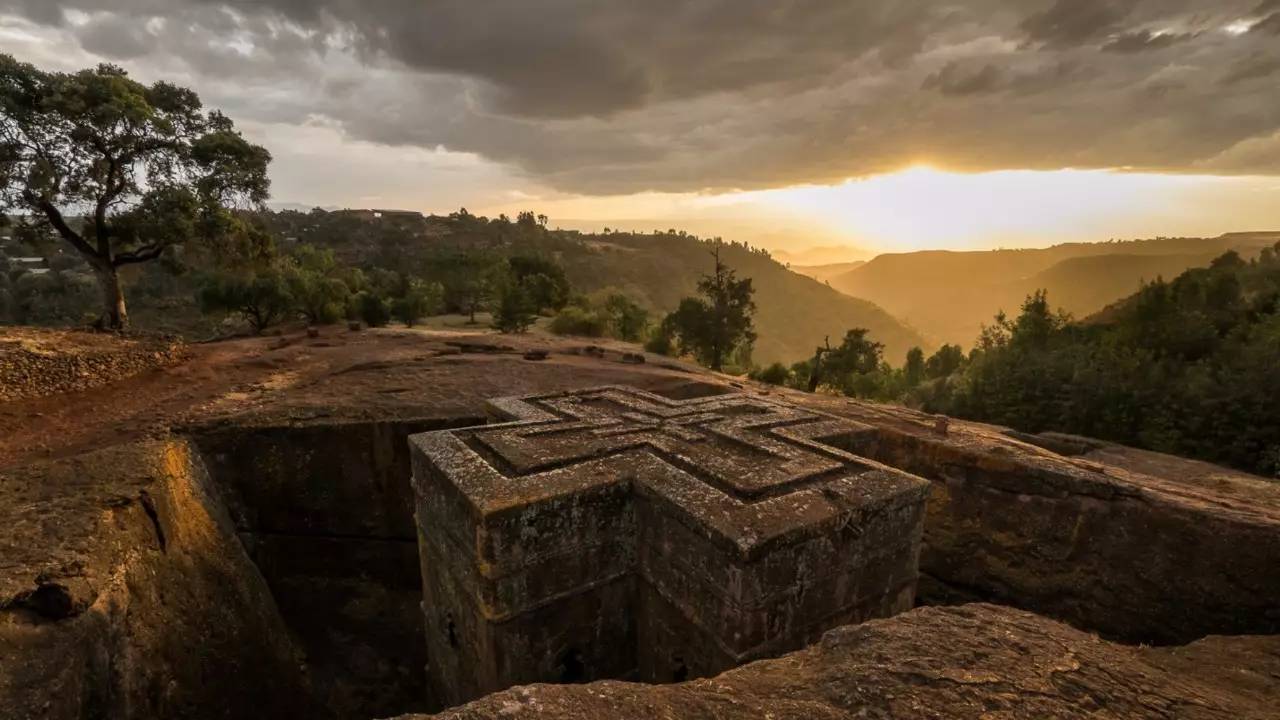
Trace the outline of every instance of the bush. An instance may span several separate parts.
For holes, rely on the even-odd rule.
[[[606,299],[604,307],[610,326],[615,337],[628,342],[634,342],[641,339],[648,324],[648,311],[623,294],[612,294]]]
[[[339,319],[351,293],[349,285],[339,277],[339,269],[331,250],[320,250],[310,246],[301,246],[295,250],[285,278],[299,314],[311,324],[329,324]]]
[[[443,289],[440,283],[429,283],[415,279],[409,281],[405,295],[394,302],[395,316],[408,327],[412,327],[423,318],[437,313],[442,305]]]
[[[670,356],[675,355],[675,348],[672,334],[668,328],[664,326],[655,330],[648,341],[644,344],[644,349],[648,352],[661,355]]]
[[[368,327],[384,327],[389,323],[391,316],[387,301],[375,293],[368,291],[363,291],[353,296],[356,317],[363,321]]]
[[[515,281],[507,281],[500,286],[498,302],[493,314],[492,326],[505,334],[524,333],[536,321],[537,310],[523,286]]]
[[[236,273],[228,272],[215,273],[205,278],[199,292],[198,299],[202,311],[208,314],[219,313],[236,313],[251,326],[252,331],[256,334],[288,317],[294,306],[294,300],[289,293],[284,276],[278,269],[268,268],[263,270]]]
[[[602,317],[595,311],[575,305],[569,305],[562,309],[552,320],[549,328],[552,333],[559,335],[570,335],[597,338],[605,335],[607,328],[606,319]]]
[[[781,363],[777,362],[765,368],[758,368],[752,371],[749,376],[751,379],[771,385],[780,386],[786,385],[791,379],[792,375],[791,370]]]

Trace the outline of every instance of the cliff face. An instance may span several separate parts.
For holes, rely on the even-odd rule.
[[[1211,638],[1180,648],[1145,648],[1116,645],[1030,613],[997,606],[976,604],[949,608],[923,608],[896,617],[833,630],[814,646],[781,658],[754,663],[709,679],[662,687],[613,681],[573,686],[539,685],[510,689],[434,717],[443,720],[547,720],[671,718],[686,720],[794,720],[1021,718],[1166,718],[1235,720],[1273,718],[1280,693],[1280,638]]]
[[[0,474],[0,551],[4,572],[0,574],[0,707],[4,718],[117,718],[124,720],[155,718],[310,717],[313,709],[295,652],[269,591],[237,540],[197,454],[183,441],[157,441],[125,445],[62,461],[35,464]]]

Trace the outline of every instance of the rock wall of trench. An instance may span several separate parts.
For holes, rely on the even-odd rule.
[[[265,583],[241,547],[193,447],[182,441],[157,441],[117,447],[62,461],[35,464],[0,474],[0,525],[7,528],[0,546],[0,718],[59,720],[184,718],[203,720],[259,717],[286,718],[326,717],[314,704],[296,652]]]
[[[229,509],[242,543],[266,579],[287,624],[306,654],[306,664],[322,703],[340,717],[369,718],[437,708],[426,687],[427,658],[417,535],[413,515],[408,436],[414,433],[482,423],[482,417],[450,419],[267,426],[233,425],[193,432]]]
[[[1209,635],[1256,635],[1280,633],[1280,519],[1275,508],[1251,507],[1226,495],[1120,471],[1002,448],[966,446],[956,442],[882,430],[863,437],[864,444],[852,450],[931,480],[921,563],[920,604],[938,604],[984,600],[1028,609],[1125,642],[1180,645]]]

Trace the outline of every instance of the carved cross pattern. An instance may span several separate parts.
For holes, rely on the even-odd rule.
[[[873,427],[759,397],[732,395],[677,401],[628,388],[608,387],[550,396],[491,400],[496,424],[418,435],[410,439],[428,626],[453,628],[449,634],[428,632],[432,684],[440,696],[453,704],[513,684],[554,680],[569,656],[584,667],[583,679],[630,676],[666,681],[674,657],[696,677],[796,647],[836,624],[892,614],[912,606],[927,482],[850,453]]]
[[[748,498],[779,492],[788,486],[841,470],[854,458],[804,438],[789,437],[788,429],[803,427],[814,432],[833,427],[829,420],[804,411],[743,396],[732,396],[675,403],[632,391],[608,388],[597,391],[530,401],[515,412],[530,421],[475,430],[472,439],[517,476],[527,476],[552,468],[643,448],[735,497]],[[836,429],[848,432],[847,422]]]
[[[597,437],[617,437],[643,433],[665,434],[679,440],[692,443],[706,442],[707,434],[691,427],[697,425],[725,419],[721,415],[714,413],[698,413],[688,416],[672,418],[656,418],[639,413],[628,412],[622,414],[619,420],[605,421],[602,426],[590,432]]]

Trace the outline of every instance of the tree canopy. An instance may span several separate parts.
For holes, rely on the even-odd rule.
[[[738,280],[734,271],[721,260],[720,249],[717,245],[713,251],[714,265],[712,274],[702,276],[697,285],[701,298],[692,297],[683,299],[678,308],[665,319],[660,331],[676,340],[681,352],[691,354],[703,364],[717,371],[722,370],[726,361],[745,347],[749,348],[756,339],[752,317],[755,313],[754,290],[751,278]]]
[[[170,247],[197,238],[209,241],[214,251],[250,253],[265,239],[231,211],[237,207],[260,206],[269,196],[269,152],[244,140],[227,117],[216,111],[205,111],[196,93],[162,81],[148,86],[133,80],[121,69],[107,64],[70,74],[45,71],[0,54],[0,212],[19,215],[48,226],[85,258],[98,278],[103,294],[102,324],[115,329],[127,326],[128,315],[117,271],[122,267],[158,259]]]

